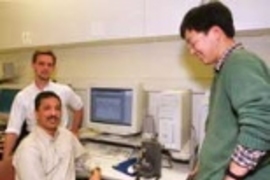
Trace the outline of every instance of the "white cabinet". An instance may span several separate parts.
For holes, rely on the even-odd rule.
[[[179,35],[179,27],[183,17],[192,7],[200,5],[202,3],[209,2],[210,0],[153,0],[145,0],[145,36],[175,35]],[[250,31],[260,29],[266,29],[270,28],[270,13],[269,9],[270,5],[270,0],[219,0],[223,3],[228,6],[231,10],[233,14],[236,28],[236,30],[248,30]]]
[[[182,19],[186,12],[190,9],[195,6],[198,6],[201,2],[201,0],[191,0],[193,1],[187,0],[145,0],[145,36],[150,36],[171,35],[178,35],[179,33],[179,27],[182,21]]]
[[[270,28],[270,13],[269,9],[270,5],[270,1],[268,0],[221,0],[221,2],[228,6],[231,10],[232,11],[235,23],[235,26],[237,30],[254,30],[261,29]]]
[[[0,48],[3,48],[13,46],[16,44],[20,44],[20,38],[18,38],[19,31],[17,30],[20,29],[23,27],[19,18],[21,13],[20,11],[19,4],[17,7],[17,3],[15,6],[15,3],[0,2],[0,20],[1,24],[0,33]]]
[[[67,44],[81,42],[90,42],[102,40],[119,39],[171,35],[179,35],[179,27],[183,17],[189,9],[207,1],[197,0],[103,0],[40,0],[36,1],[32,0],[22,0],[20,1],[0,1],[0,20],[1,24],[0,33],[0,49],[6,49],[32,46],[55,45]],[[268,8],[270,5],[270,0],[220,0],[224,3],[232,10],[234,17],[237,30],[244,30],[270,28],[270,12]]]
[[[144,0],[75,0],[41,0],[37,1],[27,0],[23,1],[14,1],[0,2],[0,19],[1,23],[0,34],[0,49],[19,47],[61,44],[80,42],[86,42],[98,40],[133,37],[143,36],[144,16]]]
[[[21,47],[66,44],[80,42],[89,42],[101,40],[116,39],[123,39],[127,38],[169,35],[179,35],[178,29],[184,14],[192,7],[200,4],[200,0],[195,0],[191,1],[187,0],[78,0],[41,0],[37,1],[31,0],[24,0],[20,1],[10,1],[0,2],[0,19],[1,23],[0,34],[0,49],[5,49]]]

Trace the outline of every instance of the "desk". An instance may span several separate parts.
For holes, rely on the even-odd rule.
[[[173,162],[173,168],[162,168],[162,176],[160,180],[185,180],[188,174],[189,170],[189,166],[188,164],[184,164]],[[112,168],[112,163],[111,165],[110,162],[107,164],[103,164],[101,168],[102,172],[102,177],[107,180],[135,180],[135,177],[132,177]],[[82,172],[78,174],[77,173],[77,177],[82,180],[87,178],[89,174],[85,173]],[[87,151],[91,152],[91,146],[90,146],[85,143],[84,143],[87,150]]]
[[[174,163],[173,169],[169,169],[165,168],[162,169],[162,176],[160,180],[186,180],[189,170],[188,165],[178,164],[180,163]],[[106,180],[135,180],[135,177],[131,177],[112,168],[103,168],[102,171],[102,178],[104,178]],[[78,180],[88,180],[89,175],[87,174],[78,174],[77,177]]]
[[[187,165],[175,164],[173,169],[169,169],[163,168],[162,171],[162,176],[160,180],[186,180],[189,171]],[[135,180],[135,177],[131,177],[126,175],[111,168],[111,170],[105,169],[107,170],[102,169],[102,178],[104,178],[104,180]],[[90,177],[86,174],[81,174],[77,176],[77,180],[88,180],[88,177]],[[109,176],[105,173],[111,173]],[[142,177],[141,179],[143,179]]]

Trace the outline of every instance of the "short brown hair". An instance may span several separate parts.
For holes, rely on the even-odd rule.
[[[36,50],[33,55],[32,58],[32,63],[35,63],[37,59],[38,56],[42,55],[46,55],[51,56],[53,60],[53,63],[55,66],[56,62],[56,57],[54,53],[50,50],[44,51],[40,50]]]

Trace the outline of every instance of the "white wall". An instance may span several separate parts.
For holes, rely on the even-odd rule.
[[[197,59],[190,56],[185,49],[184,43],[180,40],[168,40],[170,41],[152,42],[130,43],[102,45],[88,45],[71,47],[53,48],[58,58],[58,67],[55,77],[58,81],[71,84],[75,87],[84,87],[92,81],[103,80],[125,80],[142,82],[146,89],[153,89],[176,88],[181,87],[190,88],[196,91],[200,91],[206,88],[212,76],[212,68],[203,66]],[[31,81],[33,76],[31,66],[31,56],[34,50],[24,50],[11,52],[0,53],[0,64],[4,62],[15,62],[20,77],[18,80],[19,83],[26,84]],[[268,63],[270,63],[270,54],[269,50],[270,44],[270,36],[263,36],[261,37],[242,37],[238,39],[245,44],[247,48],[252,50],[260,55]],[[0,67],[0,78],[3,73]]]
[[[204,67],[199,61],[192,59],[186,52],[181,40],[172,40],[170,41],[158,42],[132,43],[116,44],[96,46],[86,46],[59,48],[54,49],[55,52],[58,58],[58,68],[55,76],[58,81],[71,84],[75,87],[83,87],[92,81],[109,79],[112,80],[125,80],[142,82],[146,89],[169,88],[176,88],[180,87],[193,88],[197,90],[203,89],[205,87],[200,83],[211,77],[212,69],[209,67]],[[19,82],[24,84],[29,82],[32,78],[31,61],[32,50],[27,50],[25,51],[2,53],[0,56],[1,62],[12,61],[16,63],[20,77]]]

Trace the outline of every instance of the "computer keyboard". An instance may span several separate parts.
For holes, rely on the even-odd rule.
[[[96,163],[96,165],[101,166],[99,167],[111,165],[111,167],[134,156],[134,149],[129,147],[123,147],[112,145],[99,143],[95,143],[91,142],[92,143],[87,143],[86,148],[90,157],[91,164]]]
[[[141,142],[141,136],[139,135],[124,136],[108,134],[100,133],[90,129],[84,128],[83,130],[83,128],[80,130],[79,137],[82,140],[102,141],[104,142],[115,143],[121,145],[126,145],[135,147],[139,147]]]

